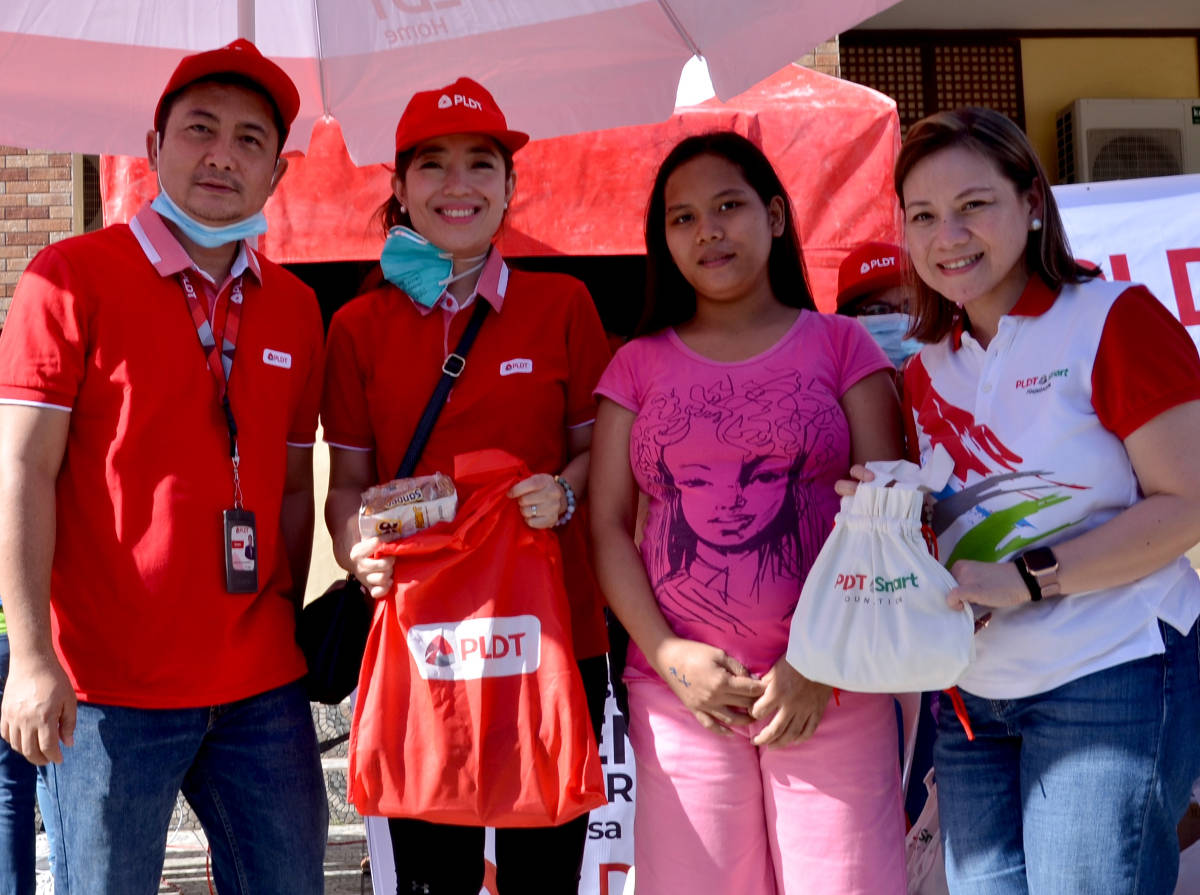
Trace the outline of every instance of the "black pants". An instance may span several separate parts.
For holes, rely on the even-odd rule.
[[[392,818],[389,824],[396,868],[398,895],[479,895],[484,877],[484,828],[431,823],[421,820]],[[541,893],[548,895],[573,895],[577,894],[587,830],[587,813],[559,826],[535,828],[508,828],[496,830],[497,887],[500,894]],[[599,738],[608,686],[606,657],[600,656],[578,661],[593,729]]]

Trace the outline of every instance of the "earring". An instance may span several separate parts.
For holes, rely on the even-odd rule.
[[[399,206],[399,212],[402,214],[407,214],[407,210],[406,206],[402,203],[400,203]]]
[[[1042,229],[1043,223],[1041,219],[1036,217],[1031,220],[1030,226],[1030,231],[1038,231]]]

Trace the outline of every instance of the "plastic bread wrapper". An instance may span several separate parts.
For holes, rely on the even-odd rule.
[[[869,461],[864,467],[875,475],[875,479],[868,483],[861,483],[875,488],[898,487],[924,492],[937,493],[944,488],[952,473],[954,465],[952,457],[943,445],[938,444],[934,448],[925,464],[921,466],[905,460],[881,461]]]
[[[358,520],[360,536],[364,539],[376,537],[385,542],[409,536],[439,523],[454,520],[457,508],[457,493],[453,480],[440,472],[433,475],[391,480],[363,491]]]

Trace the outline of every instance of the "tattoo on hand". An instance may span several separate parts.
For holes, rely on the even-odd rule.
[[[686,679],[686,674],[682,675],[682,676],[677,673],[676,668],[672,666],[669,669],[670,674],[683,684],[686,687],[690,688],[691,684]]]

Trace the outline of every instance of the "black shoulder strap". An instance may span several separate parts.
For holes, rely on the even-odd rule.
[[[453,384],[465,369],[466,357],[489,310],[489,303],[481,296],[476,295],[475,309],[454,351],[446,357],[442,367],[443,372],[423,412],[395,478],[405,478],[411,476],[432,432],[437,419],[444,406]]]

